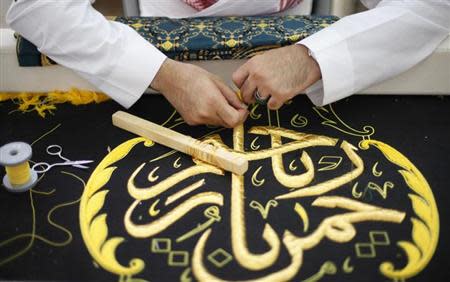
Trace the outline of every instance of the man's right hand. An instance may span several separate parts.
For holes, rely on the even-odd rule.
[[[219,78],[199,67],[189,64],[174,61],[170,59],[166,59],[152,83],[150,87],[162,93],[166,98],[177,110],[188,125],[203,125],[201,124],[223,126],[229,128],[233,128],[244,122],[248,115],[247,106],[239,100],[238,96]]]

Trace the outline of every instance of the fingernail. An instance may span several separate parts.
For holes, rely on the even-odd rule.
[[[244,103],[241,103],[241,108],[245,110],[249,109],[248,108],[248,105]]]

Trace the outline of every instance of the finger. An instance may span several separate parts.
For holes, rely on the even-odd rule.
[[[223,102],[219,101],[218,100],[217,109],[217,113],[219,116],[223,121],[223,126],[229,128],[233,128],[240,124],[241,121],[242,123],[243,115],[239,112],[244,110],[237,110],[224,101]]]
[[[257,89],[256,80],[249,76],[244,83],[241,89],[241,94],[245,103],[247,104],[251,104],[255,102],[255,98],[254,96]]]
[[[239,88],[241,88],[247,78],[248,78],[249,74],[247,66],[247,64],[244,64],[235,71],[232,75],[232,79],[235,85]]]
[[[242,109],[247,110],[248,106],[240,100],[237,94],[230,88],[221,81],[217,79],[216,83],[223,96],[224,96],[228,103],[237,109]]]
[[[268,102],[268,108],[271,110],[279,110],[285,102],[280,99],[272,96]]]

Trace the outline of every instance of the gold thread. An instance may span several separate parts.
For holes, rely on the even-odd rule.
[[[137,224],[131,221],[131,217],[132,213],[140,202],[140,200],[136,200],[129,208],[125,214],[124,220],[125,228],[130,235],[137,238],[144,238],[153,236],[163,231],[196,207],[205,204],[215,204],[221,206],[223,205],[223,197],[221,194],[213,192],[205,192],[193,196],[163,216],[147,224]]]
[[[296,203],[294,209],[298,215],[299,215],[303,222],[303,232],[305,233],[308,231],[309,227],[309,218],[307,213],[303,206],[299,203]]]
[[[255,187],[260,187],[265,183],[265,179],[261,179],[261,180],[258,179],[258,175],[261,170],[264,167],[260,166],[253,174],[251,179],[252,183]]]
[[[154,182],[158,180],[159,178],[160,177],[156,175],[157,170],[161,167],[157,167],[155,168],[149,173],[148,178],[149,182]]]
[[[211,206],[206,209],[204,213],[205,217],[209,218],[208,219],[207,221],[202,224],[199,225],[191,230],[187,232],[183,235],[177,238],[176,242],[179,243],[184,241],[204,231],[210,227],[210,226],[216,222],[220,222],[221,221],[220,210],[217,206]]]
[[[160,212],[160,210],[158,209],[156,209],[157,204],[159,203],[160,199],[157,199],[157,200],[153,202],[153,203],[149,209],[149,214],[152,218],[153,217],[157,216]]]
[[[270,211],[271,207],[276,207],[278,206],[278,202],[274,200],[271,200],[267,202],[265,206],[264,206],[260,203],[257,201],[253,200],[250,204],[249,206],[254,209],[258,211],[259,211],[263,218],[263,219],[267,219],[268,216]]]
[[[346,141],[343,141],[341,147],[352,162],[356,168],[352,171],[341,176],[310,187],[304,188],[300,190],[292,192],[276,197],[276,199],[287,199],[305,197],[322,195],[328,192],[336,189],[342,186],[347,183],[351,182],[362,174],[364,170],[364,164],[361,158],[356,154],[357,148],[352,145]]]
[[[20,186],[25,184],[29,182],[31,178],[31,171],[30,166],[28,161],[27,161],[15,166],[7,166],[5,167],[7,176],[9,181],[13,187],[16,186]]]
[[[206,183],[205,179],[201,179],[195,183],[172,195],[168,197],[165,203],[166,206],[169,205],[177,200],[201,187]]]

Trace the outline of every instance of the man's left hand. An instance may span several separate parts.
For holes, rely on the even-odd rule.
[[[236,86],[240,88],[244,101],[248,104],[254,103],[255,99],[254,95],[258,91],[260,97],[268,99],[268,107],[273,110],[277,110],[286,102],[302,92],[321,78],[321,72],[318,64],[308,53],[308,49],[302,45],[294,45],[286,47],[280,48],[268,51],[261,55],[258,55],[252,58],[237,70],[233,75],[233,80]]]

